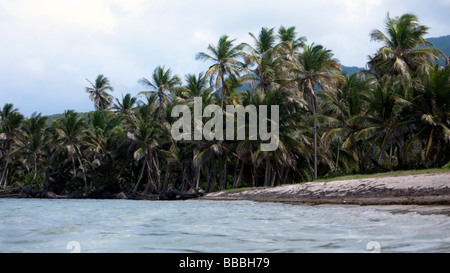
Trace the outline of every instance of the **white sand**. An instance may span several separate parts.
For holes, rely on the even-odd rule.
[[[326,182],[311,182],[303,184],[282,186],[273,188],[257,188],[248,190],[210,193],[205,196],[206,199],[225,199],[229,200],[244,199],[262,201],[308,202],[312,199],[316,200],[320,203],[323,198],[327,203],[331,203],[333,198],[340,201],[337,203],[345,202],[344,197],[350,201],[358,199],[358,204],[371,199],[377,198],[377,203],[383,202],[383,198],[390,197],[384,201],[388,203],[396,202],[401,203],[406,199],[413,203],[414,198],[419,201],[427,199],[429,204],[433,203],[432,198],[436,202],[445,203],[446,199],[450,204],[450,173],[436,173],[432,174],[428,174],[371,178]]]

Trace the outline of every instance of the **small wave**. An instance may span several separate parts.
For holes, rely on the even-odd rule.
[[[42,232],[45,235],[51,235],[64,234],[76,232],[79,232],[83,230],[81,226],[77,225],[72,225],[68,226],[52,227],[47,229]]]

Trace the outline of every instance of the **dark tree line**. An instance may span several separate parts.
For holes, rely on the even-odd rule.
[[[26,119],[12,104],[5,104],[0,110],[0,188],[28,188],[34,191],[48,191],[63,195],[78,193],[83,196],[95,197],[107,192],[112,194],[123,192],[130,196],[145,194],[171,195],[189,192],[193,194],[240,187],[273,186],[314,180],[319,177],[341,174],[438,167],[445,165],[450,159],[450,68],[436,65],[438,58],[445,55],[423,39],[429,28],[419,24],[415,15],[406,14],[400,17],[387,18],[385,32],[376,30],[371,33],[370,38],[384,44],[368,62],[367,70],[351,75],[342,74],[339,61],[334,58],[332,51],[320,45],[306,43],[306,38],[298,36],[295,28],[262,28],[259,34],[250,33],[253,43],[239,44],[224,34],[215,45],[209,45],[206,51],[197,54],[196,58],[212,64],[207,72],[196,75],[188,74],[182,79],[163,66],[157,67],[150,77],[139,80],[145,90],[136,97],[128,94],[119,99],[110,94],[114,90],[107,77],[100,75],[94,82],[88,81],[87,93],[95,105],[95,111],[84,115],[68,109],[62,117],[52,121],[37,113]],[[201,97],[203,107],[212,104],[220,105],[225,111],[225,105],[279,105],[279,149],[269,152],[260,150],[261,140],[228,141],[174,141],[170,133],[175,119],[171,117],[172,107],[182,104],[193,108],[194,97]],[[247,119],[245,127],[252,126]]]

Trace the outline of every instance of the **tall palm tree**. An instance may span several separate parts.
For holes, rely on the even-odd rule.
[[[290,70],[296,75],[295,79],[303,93],[313,116],[317,115],[317,100],[316,96],[317,88],[326,89],[336,89],[338,84],[345,82],[345,77],[340,74],[341,68],[338,60],[334,58],[331,50],[327,49],[320,45],[311,44],[303,46],[303,52],[298,54],[295,66]],[[313,178],[317,180],[317,123],[314,119],[314,173]]]
[[[150,80],[143,78],[139,80],[141,84],[154,90],[140,92],[139,94],[149,94],[149,92],[156,92],[158,95],[159,103],[158,118],[163,120],[162,112],[163,114],[163,106],[169,102],[168,92],[172,92],[175,88],[181,84],[180,78],[176,75],[172,75],[171,69],[165,69],[165,67],[158,66],[154,71],[152,75],[152,79]]]
[[[13,152],[13,148],[15,143],[15,139],[19,134],[21,124],[24,118],[22,114],[19,113],[17,108],[14,108],[13,104],[6,103],[2,109],[0,109],[0,140],[3,140],[2,146],[3,146],[2,156],[5,158],[5,162],[0,178],[0,187],[6,187],[6,175],[8,171],[8,167]]]
[[[186,85],[185,86],[186,90],[185,95],[188,98],[201,97],[206,88],[207,89],[208,89],[207,85],[207,81],[206,77],[203,72],[201,72],[197,75],[193,74],[189,74],[185,76]]]
[[[121,102],[120,100],[116,98],[116,104],[115,102],[112,108],[116,113],[120,113],[120,115],[127,120],[129,120],[132,113],[132,111],[137,104],[137,98],[132,96],[131,94],[127,93],[124,98],[123,94]]]
[[[117,163],[117,146],[120,146],[125,136],[122,124],[123,117],[114,115],[112,112],[106,111],[98,111],[88,114],[88,124],[87,128],[84,132],[83,142],[88,148],[86,151],[86,164],[90,169],[91,184],[98,186],[98,178],[104,176],[107,184],[110,184],[118,179],[116,174],[120,171],[114,167]],[[107,171],[102,173],[102,169]]]
[[[73,176],[77,178],[77,171],[76,164],[78,163],[83,173],[84,185],[87,189],[86,171],[82,162],[82,154],[81,150],[83,142],[83,133],[86,127],[86,124],[83,118],[76,112],[72,110],[67,110],[62,118],[56,120],[53,125],[58,133],[57,143],[59,144],[60,149],[65,149],[70,154],[72,163],[73,171]]]
[[[400,149],[402,139],[401,132],[405,129],[400,125],[406,125],[401,123],[401,106],[397,103],[395,98],[399,87],[399,82],[390,77],[384,77],[382,81],[378,81],[369,91],[369,95],[367,98],[368,110],[361,114],[354,117],[349,120],[349,124],[360,125],[364,127],[357,133],[356,138],[358,142],[357,152],[359,153],[360,169],[364,170],[365,163],[366,159],[370,159],[378,168],[383,167],[378,163],[381,161],[385,148],[389,145],[392,147],[396,142]],[[378,159],[374,158],[374,154],[378,151]]]
[[[211,45],[208,46],[208,53],[201,52],[196,55],[196,60],[212,61],[213,63],[208,70],[206,74],[211,79],[211,83],[215,80],[216,91],[221,90],[220,94],[221,98],[221,107],[223,110],[223,104],[225,95],[228,95],[229,91],[225,81],[226,75],[234,75],[239,77],[239,72],[243,65],[238,59],[244,56],[243,49],[245,45],[241,44],[234,46],[235,39],[231,40],[230,41],[228,35],[222,35],[219,40],[217,46]]]
[[[365,115],[367,110],[368,90],[371,90],[375,80],[371,77],[364,73],[359,72],[349,76],[346,75],[346,82],[342,85],[340,85],[338,90],[333,91],[329,90],[325,90],[317,94],[320,107],[320,114],[313,118],[318,120],[323,127],[328,127],[323,135],[324,145],[330,145],[336,142],[336,156],[335,167],[337,171],[341,160],[341,152],[347,153],[345,165],[351,165],[349,161],[352,161],[356,140],[355,136],[362,128],[361,124],[350,122],[352,118],[361,115]]]
[[[252,32],[250,35],[254,40],[255,48],[247,44],[246,45],[250,50],[250,54],[247,55],[246,60],[249,66],[257,65],[252,71],[242,79],[249,80],[257,83],[257,85],[263,92],[267,92],[269,89],[274,88],[277,80],[281,78],[280,73],[284,65],[282,56],[279,51],[280,47],[276,43],[276,38],[274,34],[274,29],[262,28],[257,38]]]
[[[149,116],[145,115],[140,115],[132,127],[132,131],[128,133],[128,137],[132,140],[132,145],[134,152],[134,160],[139,161],[144,157],[144,161],[140,176],[132,193],[136,193],[143,175],[145,169],[147,169],[147,184],[143,193],[158,191],[159,189],[160,176],[159,165],[157,161],[157,152],[156,148],[159,147],[160,135],[162,128],[156,120]]]
[[[30,119],[26,120],[22,126],[23,132],[19,138],[19,145],[27,154],[31,156],[32,160],[33,170],[33,177],[31,183],[32,185],[35,182],[37,175],[42,155],[44,151],[44,147],[48,141],[48,134],[46,130],[47,126],[46,125],[47,117],[43,117],[39,114],[33,113]],[[37,186],[40,187],[40,185]]]
[[[109,79],[100,73],[96,79],[94,85],[90,80],[86,79],[91,85],[91,87],[86,87],[86,92],[90,94],[90,99],[94,102],[96,111],[105,110],[111,105],[113,100],[113,96],[108,92],[114,90],[110,83]]]
[[[278,33],[278,37],[280,41],[280,44],[284,50],[285,56],[293,56],[295,52],[297,52],[302,48],[304,47],[305,43],[307,40],[305,36],[297,37],[298,33],[294,30],[297,29],[293,26],[288,28],[283,27],[282,25],[279,29]]]
[[[407,76],[409,72],[415,72],[422,65],[434,66],[433,62],[438,60],[439,55],[444,55],[441,50],[435,49],[431,43],[427,41],[424,37],[428,32],[428,27],[419,24],[417,16],[408,13],[399,17],[391,18],[388,13],[386,21],[386,34],[379,30],[372,31],[370,35],[373,41],[382,42],[384,46],[380,48],[375,56],[370,58],[368,65],[371,71],[378,75],[387,73],[394,76],[399,75]]]

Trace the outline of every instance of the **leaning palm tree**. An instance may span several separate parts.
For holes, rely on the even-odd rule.
[[[302,53],[298,54],[297,59],[291,72],[295,74],[295,79],[303,93],[313,116],[317,115],[317,101],[316,96],[317,88],[326,89],[336,89],[338,84],[345,82],[345,77],[340,74],[341,68],[338,60],[333,57],[333,53],[321,45],[312,44],[304,46]],[[314,173],[313,178],[317,179],[317,123],[314,119]]]
[[[230,41],[228,35],[223,35],[219,40],[217,46],[211,45],[208,46],[208,53],[201,52],[196,55],[196,60],[212,61],[213,63],[208,70],[206,74],[211,80],[211,84],[215,79],[215,82],[217,93],[220,89],[221,103],[221,108],[223,108],[224,97],[229,93],[228,87],[226,84],[225,79],[227,75],[234,75],[239,77],[239,72],[243,65],[238,59],[244,56],[243,49],[245,45],[241,44],[234,46],[235,39]]]
[[[91,85],[91,87],[86,87],[86,92],[90,94],[90,98],[95,104],[95,108],[97,111],[101,110],[105,110],[111,105],[113,100],[113,96],[107,92],[114,90],[110,83],[108,78],[101,74],[100,74],[95,81],[95,84],[90,81],[91,80],[86,79]]]
[[[429,28],[419,24],[417,16],[408,13],[399,17],[391,18],[388,13],[386,24],[386,34],[379,30],[372,31],[370,35],[373,41],[381,42],[384,44],[374,57],[370,57],[369,67],[372,72],[378,75],[382,74],[399,75],[407,76],[408,72],[415,72],[422,65],[434,66],[433,62],[438,60],[439,55],[444,55],[441,50],[433,48],[433,45],[424,38]]]
[[[176,75],[172,75],[171,69],[165,69],[165,67],[158,66],[154,71],[152,77],[152,81],[145,78],[140,79],[139,82],[143,85],[154,90],[147,91],[143,91],[139,93],[140,95],[144,94],[147,95],[151,92],[156,92],[158,95],[159,103],[158,118],[162,119],[163,107],[165,105],[169,102],[168,92],[172,92],[175,88],[181,84],[180,78]]]

